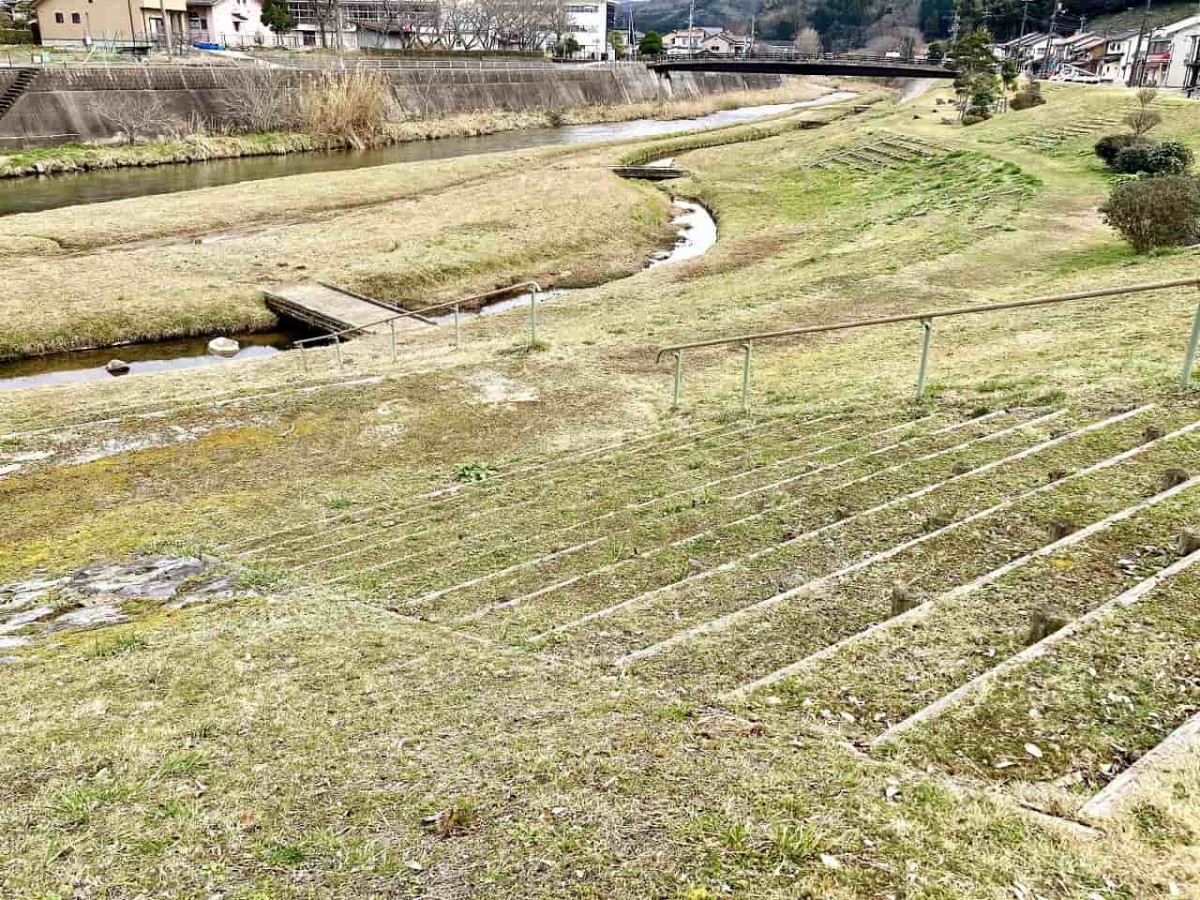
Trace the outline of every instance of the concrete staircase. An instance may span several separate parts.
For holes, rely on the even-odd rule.
[[[1194,713],[1195,590],[1200,589],[1200,548],[1175,542],[1200,521],[1200,477],[1189,471],[1200,445],[1200,406],[1174,402],[1136,406],[1001,408],[985,414],[875,415],[848,410],[689,426],[567,455],[533,460],[479,484],[453,484],[420,497],[401,497],[225,546],[227,555],[298,579],[336,585],[401,613],[517,650],[551,654],[561,663],[635,679],[696,704],[729,706],[781,729],[810,729],[880,755],[901,752],[916,764],[995,781],[1072,782],[1061,798],[1074,806],[1139,759]],[[1051,600],[1055,625],[1030,634]],[[1151,597],[1132,613],[1130,598]],[[1095,699],[1092,681],[1109,686]]]
[[[15,80],[0,95],[0,120],[2,120],[28,88],[38,73],[38,68],[27,67],[18,70]]]

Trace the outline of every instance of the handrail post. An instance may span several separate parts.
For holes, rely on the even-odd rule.
[[[335,334],[334,336],[337,355],[337,359],[339,368],[343,368],[343,361],[341,344],[340,335]]]
[[[1198,348],[1200,348],[1200,304],[1198,304],[1189,343],[1188,349],[1186,354],[1180,386],[1181,390],[1187,391],[1191,385],[1193,369],[1197,356]]]
[[[537,335],[537,294],[536,290],[530,290],[530,343],[531,347],[536,346],[538,340]]]
[[[679,408],[681,401],[683,373],[682,367],[683,355],[682,351],[674,351],[675,362],[674,383],[674,390],[672,408]]]
[[[398,361],[397,340],[395,321],[395,318],[389,322],[390,328],[390,336],[392,360],[394,364]]]
[[[742,393],[742,410],[743,414],[747,413],[749,409],[750,378],[751,366],[751,344],[748,342],[742,345],[744,355],[743,366]]]
[[[916,398],[918,402],[922,400],[925,392],[933,326],[932,318],[921,319],[923,332],[922,343],[922,352],[918,376]]]
[[[460,309],[457,305],[453,307],[454,336],[455,350],[461,349]]]

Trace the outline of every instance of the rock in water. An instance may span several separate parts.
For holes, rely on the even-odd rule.
[[[238,342],[228,338],[223,337],[219,337],[212,340],[208,345],[208,352],[213,355],[224,358],[231,358],[236,356],[240,351],[240,346]]]
[[[114,359],[105,365],[105,370],[111,375],[118,376],[128,374],[131,370],[131,365],[119,359]]]

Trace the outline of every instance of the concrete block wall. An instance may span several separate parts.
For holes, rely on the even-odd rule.
[[[577,106],[691,98],[706,94],[777,87],[783,82],[780,76],[727,74],[677,73],[667,79],[637,65],[580,69],[386,69],[396,115],[432,117],[485,110],[552,111]],[[230,92],[244,70],[198,67],[130,67],[103,69],[85,68],[41,71],[7,115],[0,119],[0,149],[48,146],[69,141],[110,141],[119,139],[119,126],[109,117],[121,104],[159,102],[169,118],[182,122],[198,117],[216,123],[227,122],[234,99]],[[255,70],[277,82],[279,91],[297,91],[305,80],[319,77],[319,73],[278,70]],[[0,71],[0,79],[16,77]]]

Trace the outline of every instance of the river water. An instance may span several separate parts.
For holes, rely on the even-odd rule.
[[[521,130],[480,137],[443,139],[397,145],[371,150],[244,158],[146,168],[119,169],[0,181],[0,215],[146,196],[312,172],[333,171],[546,146],[583,144],[711,129],[760,119],[802,108],[824,105],[855,96],[847,92],[836,92],[812,101],[744,107],[686,120],[638,120],[620,123]],[[133,376],[275,355],[291,348],[295,340],[312,335],[285,323],[272,333],[232,335],[243,346],[240,354],[228,360],[207,353],[208,337],[110,347],[0,363],[0,391],[100,380],[112,377],[103,366],[116,357],[130,363]],[[647,263],[649,268],[698,258],[717,242],[717,224],[701,205],[677,198],[677,242],[673,248],[658,254]],[[526,295],[492,304],[476,312],[463,314],[461,319],[500,314],[530,304]],[[549,291],[538,300],[550,300],[566,291]],[[450,325],[452,315],[438,321]]]
[[[143,196],[178,192],[305,173],[326,172],[550,146],[574,145],[659,136],[673,133],[717,128],[751,121],[803,108],[825,105],[853,97],[849,92],[836,92],[812,101],[743,107],[692,119],[672,120],[649,119],[592,125],[523,129],[483,136],[411,142],[363,151],[310,152],[276,156],[246,157],[206,162],[105,170],[0,180],[0,216]]]

